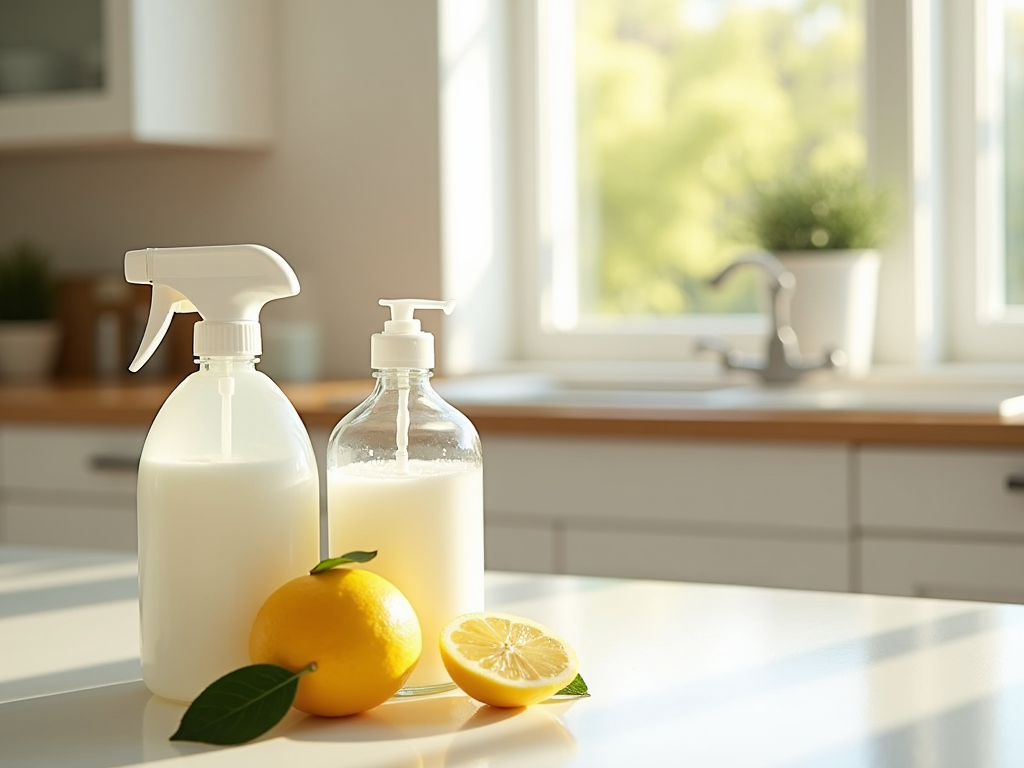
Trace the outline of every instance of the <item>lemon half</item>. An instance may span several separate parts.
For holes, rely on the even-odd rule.
[[[570,683],[578,672],[577,656],[569,644],[546,627],[529,619],[500,613],[485,612],[461,615],[443,627],[439,640],[442,660],[453,681],[468,695],[484,703],[500,707],[522,707],[547,699]]]

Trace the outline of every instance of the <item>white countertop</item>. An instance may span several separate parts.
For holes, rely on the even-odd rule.
[[[390,702],[364,715],[332,720],[294,712],[258,742],[228,748],[168,742],[184,708],[151,696],[139,680],[135,563],[124,555],[0,546],[0,765],[90,768],[137,765],[156,760],[191,766],[320,766],[393,768],[446,766],[697,766],[798,768],[825,767],[974,768],[1024,765],[1024,606],[1004,605],[657,582],[489,573],[487,606],[531,617],[556,628],[576,646],[592,697],[511,711],[482,707],[460,693]]]

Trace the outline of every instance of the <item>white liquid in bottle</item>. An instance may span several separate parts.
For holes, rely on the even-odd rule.
[[[389,580],[407,596],[419,617],[423,639],[423,655],[406,685],[412,689],[452,683],[439,656],[438,639],[442,627],[456,615],[484,610],[482,494],[483,472],[481,467],[460,461],[426,461],[404,460],[404,473],[394,460],[363,462],[328,470],[329,524],[329,554],[335,557],[354,550],[378,550],[377,558],[362,566]]]
[[[189,702],[218,677],[248,664],[248,640],[253,620],[266,598],[284,583],[307,572],[318,560],[318,480],[315,474],[298,472],[295,461],[251,461],[163,462],[143,460],[138,473],[139,546],[142,673],[147,687],[160,697]]]

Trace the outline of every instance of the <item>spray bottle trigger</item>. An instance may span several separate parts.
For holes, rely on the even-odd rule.
[[[129,366],[130,372],[136,372],[148,361],[163,339],[175,312],[183,313],[197,311],[193,303],[179,292],[161,283],[154,283],[149,318],[137,355]]]

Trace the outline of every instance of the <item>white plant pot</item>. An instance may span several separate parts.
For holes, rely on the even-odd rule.
[[[0,321],[0,379],[17,382],[26,382],[39,381],[50,377],[54,370],[60,338],[59,324],[54,321]]]
[[[791,324],[796,334],[800,350],[805,355],[817,355],[830,350],[843,350],[848,361],[842,372],[853,378],[861,378],[870,371],[874,342],[879,266],[879,256],[876,250],[845,250],[841,251],[815,251],[780,253],[775,254],[786,269],[792,272],[796,280],[791,309]]]

